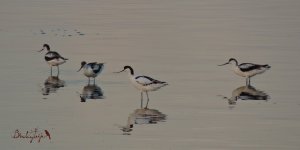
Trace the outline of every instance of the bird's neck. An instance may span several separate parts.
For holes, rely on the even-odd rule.
[[[44,46],[44,48],[48,51],[50,51],[50,47],[48,46]]]
[[[231,60],[229,63],[229,65],[232,67],[230,68],[234,68],[238,67],[238,62],[235,60]]]
[[[236,64],[231,64],[231,70],[235,72],[236,73],[237,73],[241,70],[240,69]]]
[[[134,77],[134,73],[133,75],[129,70],[128,73],[129,78],[133,78]]]
[[[128,72],[129,75],[134,76],[134,71],[131,67],[127,69],[131,70]]]
[[[233,59],[235,60],[231,61],[231,64],[235,66],[238,66],[238,64],[237,60]]]

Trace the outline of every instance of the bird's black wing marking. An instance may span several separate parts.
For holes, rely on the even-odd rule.
[[[99,63],[99,64],[95,62],[94,63],[90,63],[90,64],[92,68],[94,73],[99,73],[101,70],[103,66],[103,63]]]
[[[90,63],[87,65],[90,65],[93,70],[94,70],[96,63]]]
[[[148,79],[149,81],[153,81],[156,80],[152,78],[147,76],[138,76],[134,79],[144,78]]]
[[[63,57],[58,53],[54,51],[52,51],[48,52],[45,56],[45,58],[48,62],[50,60],[57,59],[62,58],[60,59],[68,60],[68,59]]]
[[[56,52],[51,52],[53,51],[46,53],[45,58],[46,61],[49,61],[55,59],[59,59],[60,57],[58,53]]]
[[[249,63],[242,63],[244,64],[240,64],[239,67],[242,72],[245,72],[257,69],[261,69],[262,65],[255,64]]]
[[[68,59],[63,57],[58,53],[56,52],[60,58],[64,60],[68,60]]]
[[[152,77],[142,76],[137,76],[135,79],[137,83],[142,84],[140,85],[146,86],[152,84],[152,82],[156,79],[150,78]]]
[[[136,79],[137,83],[141,84],[145,86],[153,84],[162,84],[167,82],[163,82],[152,78],[147,76],[138,76],[134,79]]]
[[[64,60],[68,60],[68,59],[63,57],[58,53],[54,51],[51,52],[54,54],[59,58],[63,59]]]

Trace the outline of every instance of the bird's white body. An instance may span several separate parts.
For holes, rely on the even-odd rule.
[[[46,62],[51,66],[57,66],[65,63],[66,61],[66,60],[60,58],[56,59],[53,59]],[[47,57],[47,54],[46,55]]]
[[[91,77],[95,78],[96,77],[102,72],[103,68],[104,67],[99,68],[100,66],[99,65],[95,65],[94,69],[93,67],[92,69],[91,65],[87,64],[83,67],[84,72],[82,73],[87,77]],[[93,71],[96,70],[97,70],[100,69],[100,71],[96,72]]]
[[[263,67],[259,69],[255,69],[247,71],[244,72],[243,70],[242,72],[240,67],[242,66],[238,66],[234,64],[232,64],[231,69],[236,75],[240,75],[239,76],[248,78],[254,76],[258,74],[262,74],[263,73],[270,68],[265,68]]]
[[[155,91],[159,89],[164,86],[169,85],[166,83],[156,83],[155,85],[155,83],[144,76],[137,76],[131,75],[129,72],[129,78],[134,87],[139,90],[143,92],[150,91]]]
[[[84,70],[83,74],[87,77],[93,77],[93,78],[97,76],[99,74],[94,73],[92,68],[91,68],[87,66],[86,66],[83,68]]]

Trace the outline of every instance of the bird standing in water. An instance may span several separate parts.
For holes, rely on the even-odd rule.
[[[51,76],[52,74],[52,66],[56,66],[58,71],[57,76],[59,75],[59,65],[60,65],[66,62],[67,59],[68,61],[68,59],[63,57],[58,53],[54,51],[52,51],[50,50],[50,46],[48,44],[44,44],[42,49],[38,51],[40,52],[44,50],[47,50],[47,54],[46,52],[45,57],[46,62],[50,65],[51,69]]]
[[[89,81],[88,84],[90,84],[90,79],[91,77],[94,78],[94,85],[95,83],[95,77],[99,76],[97,75],[101,73],[104,67],[104,63],[96,63],[98,62],[87,63],[84,61],[81,62],[81,66],[80,69],[76,72],[78,72],[82,69],[84,70],[84,74],[87,78],[88,76]]]
[[[149,100],[148,91],[155,91],[167,85],[168,85],[168,83],[154,79],[150,77],[146,76],[136,76],[132,67],[130,66],[124,66],[124,69],[122,71],[116,72],[114,73],[120,73],[124,71],[128,70],[129,78],[131,82],[134,86],[136,88],[141,91],[141,101],[143,101],[143,92],[145,92],[147,96],[147,104],[145,108],[147,108]]]
[[[236,74],[243,77],[246,77],[246,85],[250,85],[250,78],[258,74],[262,74],[263,73],[267,70],[271,68],[268,64],[262,65],[250,63],[246,63],[238,64],[238,61],[234,58],[230,58],[229,61],[219,66],[223,66],[231,63],[232,69],[234,72]]]

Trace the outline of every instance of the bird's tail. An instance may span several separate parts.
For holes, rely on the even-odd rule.
[[[262,66],[265,68],[270,69],[272,67],[267,64]]]
[[[155,80],[154,79],[153,83],[156,83],[164,85],[168,85],[168,83],[163,81]]]
[[[164,85],[170,85],[166,82],[163,82]]]
[[[68,58],[65,58],[61,56],[59,57],[64,60],[68,60]]]
[[[65,58],[58,54],[58,57],[64,60],[68,60],[69,59]]]

